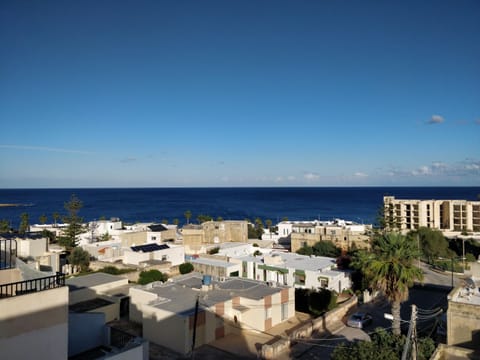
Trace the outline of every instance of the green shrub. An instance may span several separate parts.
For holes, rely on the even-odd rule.
[[[194,266],[191,263],[187,262],[179,265],[179,270],[180,274],[186,274],[192,272],[194,270]]]
[[[98,270],[98,272],[101,272],[113,275],[119,275],[135,271],[135,269],[120,269],[114,266],[107,266]]]
[[[157,270],[153,269],[153,270],[146,271],[142,271],[139,276],[138,283],[142,285],[143,285],[156,281],[160,281],[164,282],[168,279],[167,275]]]

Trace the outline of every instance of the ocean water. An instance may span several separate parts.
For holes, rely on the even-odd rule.
[[[378,211],[383,203],[383,195],[389,195],[405,199],[456,199],[477,200],[480,193],[480,187],[290,187],[282,188],[119,188],[45,189],[0,189],[0,204],[10,203],[22,205],[14,207],[0,207],[0,219],[8,219],[13,227],[17,227],[22,213],[28,213],[31,224],[38,223],[40,215],[45,214],[49,222],[53,222],[52,213],[67,214],[64,205],[74,193],[84,204],[79,214],[86,222],[103,217],[107,218],[116,217],[127,223],[138,222],[158,222],[165,218],[171,223],[175,218],[179,219],[181,224],[185,222],[184,212],[189,209],[192,213],[191,222],[195,222],[198,215],[203,214],[235,220],[248,218],[252,220],[258,217],[263,220],[270,219],[275,223],[286,217],[291,220],[328,220],[339,218],[364,223],[375,223]]]

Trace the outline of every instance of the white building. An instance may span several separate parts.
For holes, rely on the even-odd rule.
[[[181,265],[185,260],[185,254],[184,247],[170,244],[161,244],[152,243],[144,245],[134,246],[124,249],[123,257],[123,261],[125,264],[138,265],[142,265],[140,263],[154,260],[170,262],[172,266]]]
[[[236,259],[230,259],[231,262],[238,262],[242,264],[241,277],[263,281],[267,281],[299,288],[316,289],[324,288],[338,292],[351,288],[351,281],[349,272],[338,270],[335,259],[327,257],[306,256],[293,253],[273,252],[271,255],[254,257],[250,256]]]

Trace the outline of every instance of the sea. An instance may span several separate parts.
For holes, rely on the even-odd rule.
[[[13,228],[17,228],[22,213],[28,213],[30,224],[39,223],[39,218],[43,215],[47,216],[47,222],[53,223],[52,213],[66,214],[65,204],[73,194],[84,203],[79,213],[85,222],[105,218],[118,218],[125,223],[146,222],[160,222],[166,219],[170,224],[177,218],[183,225],[186,221],[184,214],[188,209],[192,214],[190,222],[195,222],[198,215],[208,215],[214,218],[220,217],[226,220],[260,219],[264,221],[270,219],[274,224],[285,218],[292,220],[324,220],[343,219],[368,224],[375,224],[385,195],[390,195],[400,199],[440,199],[479,200],[480,187],[256,187],[234,188],[182,188],[103,188],[55,189],[0,189],[0,204],[16,204],[17,206],[0,207],[0,219],[9,220]]]

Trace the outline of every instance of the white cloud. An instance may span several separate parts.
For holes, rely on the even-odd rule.
[[[91,152],[71,149],[55,148],[39,146],[17,145],[12,145],[0,144],[0,148],[10,149],[21,150],[44,151],[51,152],[67,153],[86,154],[94,154]]]
[[[355,175],[353,176],[358,177],[368,177],[368,174],[361,172],[357,172],[353,174]]]
[[[439,124],[444,122],[445,120],[442,116],[438,115],[432,115],[431,119],[426,122],[429,124]]]
[[[316,173],[310,172],[308,172],[304,174],[304,179],[308,180],[306,181],[312,181],[317,180],[321,177]]]
[[[412,171],[411,174],[414,176],[422,176],[429,175],[432,173],[431,169],[427,166],[421,166],[421,167],[417,169]]]
[[[296,179],[296,177],[294,176],[288,176],[287,179],[289,181],[295,181]]]
[[[126,157],[128,158],[121,159],[120,162],[123,163],[128,163],[137,161],[137,159],[133,157]]]

